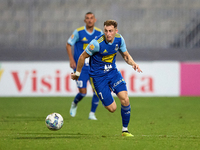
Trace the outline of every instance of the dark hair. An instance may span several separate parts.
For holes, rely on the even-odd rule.
[[[87,12],[85,15],[85,16],[89,14],[93,14],[93,15],[95,14],[91,12]]]
[[[113,25],[115,29],[116,28],[117,28],[118,23],[114,20],[108,20],[104,22],[104,26],[107,25],[105,26],[109,26]]]

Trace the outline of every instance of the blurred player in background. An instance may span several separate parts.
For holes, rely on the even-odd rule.
[[[111,112],[115,111],[117,107],[114,99],[111,94],[111,90],[117,95],[121,103],[121,108],[122,126],[123,124],[122,131],[122,136],[134,136],[128,132],[128,126],[130,119],[131,106],[130,106],[128,94],[126,84],[121,74],[116,67],[116,55],[118,50],[122,56],[127,64],[131,65],[135,71],[142,72],[139,66],[135,62],[127,51],[125,42],[122,36],[118,34],[117,23],[115,20],[108,20],[104,22],[104,34],[92,40],[83,53],[80,55],[77,66],[77,69],[75,73],[71,74],[71,78],[74,80],[78,80],[81,70],[84,64],[85,59],[90,58],[90,68],[89,72],[91,84],[99,98],[102,102],[107,110]]]
[[[99,28],[95,27],[95,24],[96,20],[95,15],[91,12],[89,12],[85,14],[85,18],[84,21],[86,25],[76,29],[68,40],[66,47],[69,58],[70,63],[70,67],[74,70],[74,73],[76,71],[76,67],[78,60],[79,57],[84,50],[91,41],[92,40],[103,33]],[[73,117],[75,117],[77,109],[77,104],[86,96],[87,92],[87,82],[89,79],[89,73],[88,75],[89,67],[89,59],[86,59],[79,78],[76,82],[77,82],[77,86],[79,90],[79,92],[75,97],[71,105],[70,111],[70,115]],[[91,110],[89,114],[89,119],[93,120],[97,120],[96,115],[95,117],[95,112],[99,102],[99,100],[95,93],[94,92],[92,99],[92,103]],[[72,46],[74,46],[74,54],[72,54]]]

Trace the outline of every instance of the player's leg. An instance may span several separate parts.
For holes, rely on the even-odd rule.
[[[73,117],[75,117],[77,111],[77,107],[79,106],[77,106],[80,101],[86,96],[86,88],[79,88],[79,93],[77,93],[77,94],[72,102],[70,110],[70,115]]]
[[[85,77],[85,72],[83,72],[85,71],[81,72],[81,74],[78,80],[76,81],[79,92],[75,97],[71,105],[70,111],[70,115],[73,117],[75,117],[77,110],[77,106],[80,101],[86,96],[87,92],[87,87],[86,89],[87,85],[87,79]]]
[[[127,91],[122,91],[117,94],[117,95],[120,100],[121,104],[121,109],[122,125],[123,125],[122,130],[122,135],[125,136],[134,136],[128,132],[128,125],[130,120],[130,116],[131,108],[128,95]]]
[[[75,97],[73,102],[77,105],[86,95],[87,93],[87,89],[85,88],[78,88],[79,92]]]
[[[122,124],[123,126],[122,131],[122,135],[125,136],[134,136],[128,132],[128,125],[130,120],[130,116],[131,108],[128,95],[126,84],[120,72],[115,72],[115,77],[113,81],[112,79],[110,85],[113,91],[118,97],[120,99],[121,105],[121,110]]]
[[[94,78],[90,77],[90,82],[97,96],[102,102],[104,106],[108,111],[113,112],[116,110],[117,106],[111,94],[111,91],[109,86],[107,82],[104,77],[98,77]]]
[[[123,131],[128,130],[127,128],[130,120],[130,113],[131,109],[128,96],[127,91],[122,91],[117,94],[117,95],[120,100],[121,104],[121,111],[122,121],[123,127]]]
[[[99,99],[95,92],[94,91],[93,89],[93,95],[91,105],[91,110],[89,114],[89,118],[87,119],[93,120],[97,120],[97,119],[95,115],[96,110],[99,103]],[[88,74],[88,78],[89,80],[89,76]],[[91,85],[91,82],[90,83]]]
[[[115,113],[115,111],[117,107],[116,102],[114,101],[109,105],[104,107],[109,111],[113,113],[114,111]]]
[[[97,120],[96,116],[95,115],[96,110],[99,103],[99,99],[95,93],[94,91],[93,94],[91,105],[91,110],[89,114],[89,119],[92,120]]]

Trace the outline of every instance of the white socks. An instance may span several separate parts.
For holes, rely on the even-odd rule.
[[[128,128],[127,127],[123,127],[122,129],[122,133],[124,131],[128,131]]]
[[[94,112],[90,112],[89,115],[94,115],[95,113]]]

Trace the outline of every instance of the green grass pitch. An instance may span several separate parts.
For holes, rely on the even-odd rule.
[[[91,97],[86,97],[79,103],[76,117],[72,118],[69,114],[69,110],[73,97],[8,97],[10,98],[0,97],[0,150],[45,150],[49,149],[64,150],[132,150],[195,150],[200,149],[200,97],[130,97],[131,109],[131,118],[129,126],[129,130],[135,137],[121,137],[121,126],[120,103],[117,97],[115,98],[118,107],[115,113],[108,112],[102,105],[100,101],[96,114],[98,121],[88,120],[88,116],[90,109]],[[45,124],[45,117],[52,112],[58,112],[64,117],[64,125],[60,130],[56,131],[48,130]]]

